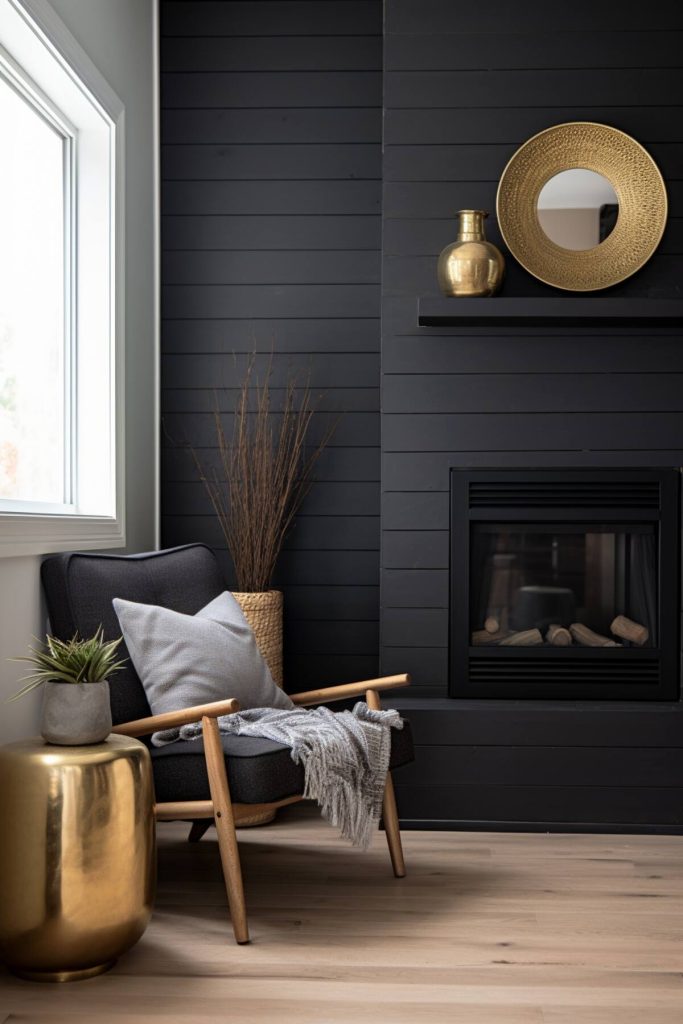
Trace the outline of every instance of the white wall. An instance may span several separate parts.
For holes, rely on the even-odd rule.
[[[126,440],[127,551],[153,550],[157,539],[157,438],[158,434],[157,329],[157,290],[156,255],[158,243],[156,217],[157,170],[156,107],[157,103],[156,0],[51,0],[53,8],[125,105],[126,137]],[[7,658],[24,653],[33,635],[42,636],[47,628],[39,585],[39,557],[0,558],[0,743],[37,732],[39,697],[34,694],[8,705],[3,700],[17,689],[17,680],[23,673],[22,666],[8,662]]]

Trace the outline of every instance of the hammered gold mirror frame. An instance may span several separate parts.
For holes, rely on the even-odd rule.
[[[593,122],[572,122],[551,127],[532,137],[517,150],[503,171],[497,193],[497,216],[501,234],[511,253],[526,270],[543,282],[561,289],[584,292],[608,288],[626,279],[640,269],[654,253],[662,237],[667,218],[667,194],[662,176],[653,159],[640,144],[620,130]],[[539,197],[546,183],[562,172],[579,168],[601,175],[613,187],[618,203],[616,222],[604,241],[585,249],[565,248],[552,241],[541,225],[538,210]]]

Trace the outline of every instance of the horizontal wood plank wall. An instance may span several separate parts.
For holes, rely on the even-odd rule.
[[[379,528],[379,376],[382,0],[264,0],[201,2],[161,0],[163,285],[162,382],[163,424],[162,501],[164,546],[202,540],[217,549],[231,584],[232,571],[221,534],[186,446],[192,444],[208,467],[217,465],[212,415],[217,402],[229,429],[238,386],[251,352],[258,352],[257,368],[262,371],[273,352],[273,385],[281,390],[290,371],[308,377],[321,405],[312,430],[318,438],[331,417],[341,415],[332,444],[321,460],[316,481],[292,532],[275,581],[285,592],[285,680],[290,689],[376,676],[378,656]]]
[[[407,773],[396,775],[401,815],[413,819],[660,824],[683,824],[683,764],[678,750],[656,730],[662,714],[642,707],[641,730],[605,755],[599,732],[624,721],[625,708],[576,710],[572,738],[566,736],[561,714],[547,709],[537,715],[546,739],[524,740],[531,721],[523,706],[445,701],[448,681],[448,587],[449,469],[456,466],[679,466],[683,461],[683,347],[677,331],[656,329],[422,328],[416,327],[417,296],[436,294],[436,257],[454,237],[457,209],[479,207],[490,211],[487,236],[501,244],[494,214],[497,182],[508,159],[526,138],[551,125],[577,119],[605,122],[632,134],[650,150],[666,178],[671,215],[659,252],[641,272],[608,294],[676,298],[683,289],[683,10],[677,5],[612,4],[609,0],[578,0],[570,5],[494,0],[482,6],[439,0],[385,0],[382,342],[382,470],[381,671],[409,671],[414,675],[413,714],[419,717],[418,759]],[[504,295],[548,296],[559,293],[534,280],[508,255]],[[577,720],[594,748],[575,756]],[[468,738],[468,722],[476,720],[476,739]]]

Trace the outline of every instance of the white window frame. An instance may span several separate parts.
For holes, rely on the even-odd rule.
[[[39,554],[72,549],[112,548],[125,546],[124,319],[124,131],[125,111],[122,103],[46,0],[0,0],[0,64],[3,72],[57,128],[65,139],[71,186],[66,205],[68,217],[66,235],[70,249],[72,276],[67,297],[66,360],[70,362],[65,427],[73,451],[68,451],[73,492],[65,506],[0,501],[0,556]],[[89,377],[105,383],[97,393],[77,386]],[[97,458],[103,439],[107,446],[107,458]],[[88,175],[88,167],[97,165],[98,173]]]

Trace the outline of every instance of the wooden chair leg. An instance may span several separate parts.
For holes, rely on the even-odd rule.
[[[391,773],[388,771],[386,781],[383,802],[382,815],[394,876],[400,878],[405,877],[406,874],[395,795]],[[366,693],[366,700],[368,707],[374,710],[381,710],[381,703],[379,695],[375,690],[369,689]]]
[[[392,777],[390,771],[387,775],[383,804],[382,816],[393,870],[395,877],[400,878],[405,877],[406,871],[403,853],[399,823]]]
[[[248,926],[239,852],[236,835],[234,818],[226,771],[225,758],[217,723],[215,718],[203,717],[202,721],[205,755],[221,859],[234,932],[237,943],[242,944],[249,942]]]
[[[188,838],[189,842],[194,843],[199,842],[203,836],[210,827],[212,823],[212,819],[198,819],[192,823]]]

